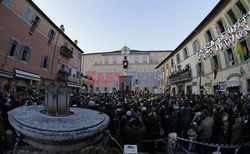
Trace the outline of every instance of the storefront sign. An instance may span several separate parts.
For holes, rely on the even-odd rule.
[[[218,38],[209,42],[202,48],[198,52],[198,58],[200,61],[203,57],[204,60],[214,53],[214,51],[218,52],[219,50],[223,50],[223,48],[228,48],[235,44],[237,40],[241,40],[243,38],[248,35],[250,35],[250,27],[247,23],[247,17],[250,16],[250,10],[247,14],[243,15],[243,17],[239,19],[236,23],[224,32],[218,36]]]
[[[233,73],[229,75],[226,79],[227,81],[233,77],[239,77],[240,79],[241,75],[242,74],[237,73]]]
[[[206,88],[207,87],[211,87],[211,83],[205,83]]]

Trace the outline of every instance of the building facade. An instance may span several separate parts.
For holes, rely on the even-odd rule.
[[[167,80],[165,80],[165,84],[169,83],[171,85],[170,90],[171,94],[192,93],[196,94],[205,93],[213,94],[218,91],[227,92],[236,92],[238,91],[244,94],[248,93],[250,89],[250,68],[249,64],[250,60],[250,31],[249,27],[250,23],[250,0],[221,0],[207,16],[175,50],[169,56],[165,58],[163,62],[156,67],[160,73],[161,69],[168,64],[170,70],[164,72],[167,76]]]
[[[1,87],[4,87],[10,90],[18,90],[24,88],[40,90],[44,90],[48,84],[58,82],[62,82],[73,88],[79,88],[81,84],[80,81],[80,71],[83,51],[77,46],[77,41],[73,41],[65,34],[63,25],[59,28],[30,0],[3,0],[0,4],[0,79]]]
[[[99,53],[85,54],[83,56],[83,61],[82,72],[83,76],[87,76],[84,82],[84,86],[87,87],[88,91],[92,91],[96,93],[103,93],[107,92],[110,93],[116,91],[133,91],[138,92],[146,90],[152,92],[158,87],[159,83],[158,79],[159,75],[155,68],[163,59],[173,51],[147,51],[131,50],[125,45],[121,50],[106,52]]]

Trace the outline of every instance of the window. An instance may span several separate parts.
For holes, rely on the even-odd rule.
[[[49,33],[48,34],[49,39],[54,40],[56,33],[53,29],[50,29]]]
[[[108,58],[105,58],[105,62],[103,63],[108,64],[109,63]]]
[[[200,45],[199,40],[195,40],[193,43],[193,49],[194,53],[195,53],[199,52],[200,48]]]
[[[187,47],[186,46],[183,50],[183,53],[184,59],[187,59],[188,57],[189,56]]]
[[[174,67],[174,61],[175,60],[171,59],[171,67]]]
[[[41,68],[46,69],[48,70],[49,68],[50,60],[48,56],[42,55],[41,64]]]
[[[147,57],[143,57],[143,63],[147,63]]]
[[[144,68],[144,72],[147,72],[147,68],[145,66]]]
[[[232,23],[233,24],[237,22],[237,19],[235,15],[231,9],[227,12],[227,14],[229,17],[229,19]]]
[[[104,87],[104,92],[107,92],[108,90],[108,88],[106,87]]]
[[[2,3],[7,6],[10,4],[11,0],[3,0],[3,2]]]
[[[76,78],[79,79],[80,77],[80,73],[77,69],[76,76]]]
[[[69,68],[69,76],[72,76],[72,68]]]
[[[247,10],[244,6],[240,0],[236,3],[236,5],[241,13],[243,16],[243,14],[247,14]]]
[[[117,62],[116,58],[113,58],[113,64],[117,64]]]
[[[37,27],[39,27],[39,25],[41,21],[40,17],[37,15],[36,15],[33,17],[32,24],[33,25]]]
[[[231,48],[228,48],[230,49],[226,49],[228,50],[226,51],[228,55],[229,66],[230,65],[231,66],[235,64],[235,57]]]
[[[223,21],[221,21],[225,19],[220,19],[221,20],[217,21],[216,26],[216,30],[218,34],[220,34],[224,32],[226,27],[225,28],[225,23],[224,25],[225,21],[223,24]]]
[[[17,58],[19,45],[19,41],[13,38],[12,38],[9,43],[8,50],[8,54],[6,55]]]
[[[203,72],[204,74],[203,70],[204,72],[202,65],[202,63],[198,63],[197,66],[197,76],[200,76]]]
[[[180,57],[178,53],[176,56],[176,59],[178,65],[180,62]]]
[[[210,29],[208,30],[207,30],[205,34],[205,38],[207,43],[213,40],[212,32],[211,31],[213,30]]]
[[[24,45],[22,45],[20,53],[20,57],[19,57],[21,61],[25,61],[25,62],[29,63],[30,58],[31,50],[28,46]]]
[[[245,40],[241,42],[242,47],[243,51],[243,52],[242,56],[243,54],[242,60],[248,60],[246,59],[250,58],[250,52],[248,46],[247,48],[247,44]],[[248,41],[250,42],[249,38]]]
[[[68,44],[70,44],[66,41],[64,41],[64,46],[68,47]]]
[[[32,11],[29,7],[28,7],[24,10],[23,15],[22,17],[24,21],[28,21],[30,15]]]
[[[114,66],[113,71],[116,72],[116,67],[115,68]]]
[[[218,56],[219,55],[216,55],[211,58],[211,63],[212,71],[216,68],[218,67],[220,69],[219,61]]]
[[[81,55],[83,54],[79,53],[78,52],[78,57],[77,58],[80,62],[81,60]]]
[[[99,87],[96,87],[96,92],[99,92]]]
[[[134,61],[135,63],[139,63],[139,61],[138,57],[135,57]]]

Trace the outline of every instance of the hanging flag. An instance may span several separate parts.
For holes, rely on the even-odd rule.
[[[216,79],[219,69],[218,64],[214,70],[214,81]]]
[[[235,46],[236,50],[237,53],[240,54],[244,51],[243,50],[241,43],[238,41]]]

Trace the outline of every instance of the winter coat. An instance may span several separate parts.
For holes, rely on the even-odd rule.
[[[213,117],[211,117],[207,116],[200,124],[197,128],[197,130],[199,133],[199,139],[202,140],[210,139],[212,135],[213,125],[214,127],[214,121]]]

